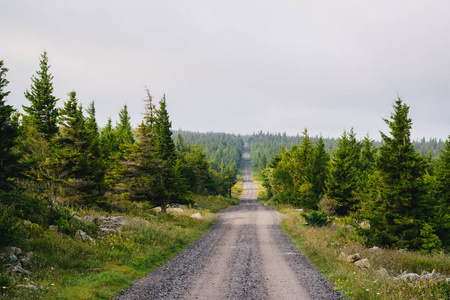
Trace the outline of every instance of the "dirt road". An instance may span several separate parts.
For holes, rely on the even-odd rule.
[[[340,295],[311,266],[306,258],[283,232],[279,226],[280,216],[274,209],[259,204],[256,199],[257,191],[253,183],[249,165],[249,155],[247,151],[244,155],[244,192],[239,206],[226,209],[218,215],[218,221],[211,230],[173,259],[138,281],[129,289],[122,292],[116,299],[282,299],[341,299]]]

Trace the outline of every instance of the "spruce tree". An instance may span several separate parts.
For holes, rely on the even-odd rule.
[[[325,146],[324,141],[321,136],[316,143],[312,156],[311,169],[310,179],[311,178],[312,187],[314,204],[312,205],[317,205],[323,195],[324,195],[326,187],[325,184],[328,174],[328,169],[329,155],[325,151]]]
[[[159,104],[160,104],[159,108],[156,113],[156,117],[153,128],[154,134],[155,149],[157,154],[159,158],[170,163],[173,163],[175,156],[175,145],[172,138],[172,133],[171,129],[172,123],[169,119],[169,115],[167,109],[167,105],[166,100],[164,95]]]
[[[327,195],[330,199],[337,202],[336,214],[344,216],[352,211],[356,211],[358,203],[354,195],[358,187],[358,178],[359,172],[358,168],[359,164],[359,152],[360,146],[355,137],[353,130],[348,133],[344,131],[344,133],[338,141],[337,146],[330,163],[330,172],[327,181],[326,180]]]
[[[434,207],[432,224],[435,228],[436,232],[442,242],[443,246],[448,249],[450,248],[450,135],[446,142],[445,147],[442,151],[436,170],[436,188],[435,201],[433,201]]]
[[[64,106],[60,113],[60,121],[61,127],[60,134],[55,138],[56,147],[53,162],[56,173],[63,174],[62,181],[66,198],[73,202],[88,204],[92,204],[98,201],[103,192],[104,168],[97,142],[89,128],[85,119],[82,108],[76,97],[76,91],[68,92],[69,99],[64,104]]]
[[[12,149],[16,144],[16,139],[19,133],[19,128],[17,123],[12,120],[12,115],[15,110],[12,106],[6,104],[6,98],[10,92],[4,90],[9,82],[6,78],[6,73],[8,70],[3,64],[3,60],[0,60],[0,144],[1,142],[0,151],[0,190],[8,190],[12,188],[11,181],[12,178],[18,176],[17,172],[19,166],[18,162],[19,156],[12,151]]]
[[[375,173],[372,178],[376,181],[372,184],[372,199],[365,210],[365,217],[369,220],[372,227],[368,239],[373,243],[412,248],[420,248],[423,241],[419,241],[421,233],[427,231],[428,237],[433,236],[432,231],[426,221],[427,217],[424,213],[425,206],[424,201],[424,177],[427,168],[427,164],[424,158],[416,152],[410,138],[410,134],[412,122],[408,116],[409,108],[399,97],[394,103],[390,119],[383,119],[390,129],[390,136],[381,132],[383,144],[379,149],[379,154],[376,158],[375,165]]]
[[[135,142],[134,139],[133,129],[130,122],[131,118],[129,115],[127,105],[123,105],[125,106],[120,110],[119,114],[119,118],[120,122],[118,124],[116,128],[117,135],[119,140],[119,143],[124,146],[133,144]]]
[[[53,77],[49,70],[50,66],[48,63],[47,53],[45,51],[41,56],[40,65],[40,69],[37,73],[37,75],[32,77],[32,82],[31,89],[25,92],[25,96],[30,102],[30,106],[23,106],[24,111],[28,114],[28,117],[31,124],[36,127],[38,131],[43,133],[45,138],[49,141],[58,131],[57,121],[58,113],[56,106],[58,99],[53,96],[53,82],[52,84]]]

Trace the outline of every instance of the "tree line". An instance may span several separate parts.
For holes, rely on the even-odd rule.
[[[325,140],[320,137],[314,140],[304,131],[299,144],[295,144],[289,149],[285,147],[269,159],[266,167],[259,172],[269,195],[275,202],[291,204],[313,210],[323,209],[332,214],[336,214],[356,226],[358,222],[369,221],[370,228],[357,226],[360,234],[365,237],[368,245],[380,245],[429,251],[442,248],[450,249],[450,136],[447,140],[438,158],[434,160],[429,156],[423,156],[415,147],[410,137],[412,121],[408,116],[409,108],[400,97],[392,105],[393,111],[390,117],[384,120],[390,129],[389,134],[381,133],[382,142],[376,147],[375,142],[367,136],[359,142],[353,129],[344,133],[337,141],[334,149],[330,154],[326,150]]]
[[[285,133],[265,133],[261,131],[245,137],[250,142],[251,160],[251,166],[254,171],[259,171],[267,167],[268,162],[270,161],[271,157],[279,153],[281,148],[285,148],[289,149],[294,145],[300,145],[304,136],[298,134],[294,136],[289,136]],[[431,163],[435,163],[445,146],[445,142],[440,139],[432,138],[428,139],[422,138],[422,139],[413,141],[414,148],[420,153],[425,156],[427,156]],[[336,149],[339,139],[331,137],[324,138],[317,135],[313,137],[309,135],[309,139],[314,143],[317,142],[322,138],[324,145],[325,152],[331,154]],[[377,148],[381,146],[382,142],[374,140],[372,142],[374,147]]]
[[[29,104],[23,106],[23,115],[6,102],[9,93],[7,75],[8,70],[0,59],[0,232],[2,243],[7,240],[5,228],[11,230],[18,219],[33,220],[37,223],[51,223],[55,221],[55,211],[60,211],[62,206],[96,206],[108,210],[116,210],[134,201],[144,202],[149,208],[159,206],[164,210],[169,203],[190,203],[192,194],[231,195],[231,188],[236,181],[236,164],[239,160],[234,152],[226,161],[222,160],[218,165],[208,160],[202,148],[186,142],[180,133],[174,140],[165,95],[157,106],[146,87],[145,110],[143,119],[137,128],[132,127],[126,104],[119,112],[119,121],[114,125],[110,118],[105,127],[99,128],[96,119],[96,111],[94,101],[84,110],[75,91],[69,91],[62,107],[56,107],[59,100],[53,94],[53,81],[47,52],[40,56],[39,69],[32,78],[31,88],[23,93]]]

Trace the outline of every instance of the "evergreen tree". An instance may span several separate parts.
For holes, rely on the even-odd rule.
[[[120,143],[119,143],[117,134],[114,128],[113,129],[111,118],[108,118],[107,125],[103,128],[102,129],[100,133],[100,140],[101,150],[102,154],[105,159],[109,159],[113,157],[114,155],[120,151]]]
[[[169,164],[173,163],[176,156],[175,153],[175,146],[174,142],[172,138],[172,133],[171,128],[172,124],[169,119],[169,115],[166,106],[167,108],[166,100],[164,95],[160,102],[160,106],[156,113],[156,117],[153,125],[155,149],[158,157]]]
[[[442,243],[445,248],[450,248],[450,135],[445,143],[445,147],[442,151],[436,170],[436,188],[435,201],[433,201],[434,207],[434,214],[432,224],[436,231],[436,235],[438,235]]]
[[[53,82],[52,84],[53,77],[49,70],[50,66],[48,63],[47,53],[45,51],[41,56],[40,65],[40,69],[37,73],[37,76],[32,76],[32,85],[30,91],[25,91],[25,96],[30,102],[30,106],[23,106],[24,111],[28,114],[28,118],[30,119],[30,123],[38,129],[38,131],[43,133],[45,138],[49,141],[58,131],[57,121],[58,115],[58,111],[56,107],[56,102],[59,100],[52,95],[53,91]]]
[[[371,227],[369,235],[369,242],[380,244],[412,248],[420,248],[425,241],[420,236],[429,240],[436,236],[432,233],[433,229],[426,222],[427,217],[425,213],[426,206],[424,202],[424,180],[427,164],[423,157],[416,152],[410,138],[410,133],[412,121],[408,116],[409,108],[399,97],[392,106],[394,110],[391,114],[390,119],[384,119],[390,130],[391,137],[381,132],[383,144],[379,149],[379,154],[376,158],[375,167],[376,172],[372,178],[376,182],[372,183],[372,199],[364,211],[366,218],[370,221]]]
[[[12,115],[15,110],[11,105],[6,105],[6,98],[10,92],[4,90],[9,82],[6,78],[6,73],[8,70],[3,64],[3,60],[0,60],[0,144],[1,142],[0,151],[0,190],[8,190],[12,188],[10,179],[17,176],[18,168],[19,164],[18,163],[19,156],[12,151],[12,149],[16,144],[16,139],[19,133],[19,128],[17,123],[12,120]]]
[[[59,136],[54,140],[57,146],[53,159],[53,166],[57,174],[64,174],[62,181],[66,198],[73,202],[77,202],[87,204],[91,204],[98,200],[102,194],[103,190],[104,169],[100,156],[100,152],[92,133],[87,126],[85,117],[76,97],[76,91],[68,92],[69,99],[64,103],[64,107],[60,112],[60,120],[61,128]]]
[[[324,194],[326,188],[325,184],[328,174],[328,164],[330,159],[329,155],[325,151],[325,146],[324,141],[322,137],[320,137],[315,146],[312,156],[311,171],[310,178],[312,184],[312,188],[314,204],[316,205],[320,200]]]
[[[119,118],[120,122],[117,126],[116,130],[120,145],[130,145],[134,143],[134,138],[133,129],[130,122],[131,119],[128,113],[127,105],[124,105],[119,114]]]
[[[359,156],[360,146],[356,139],[352,128],[349,134],[345,131],[338,141],[337,147],[331,160],[330,171],[326,184],[328,198],[337,202],[336,214],[344,216],[352,211],[356,211],[358,203],[354,195],[358,187],[358,178],[359,172],[358,168],[359,164]]]

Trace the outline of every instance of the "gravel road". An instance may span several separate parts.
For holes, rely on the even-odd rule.
[[[276,299],[342,299],[341,295],[312,267],[307,259],[284,233],[279,225],[281,215],[272,208],[260,205],[256,200],[257,191],[253,183],[249,166],[249,154],[247,151],[244,155],[244,192],[239,206],[231,207],[219,213],[217,222],[208,232],[178,255],[143,278],[139,279],[128,289],[121,292],[115,299]]]

